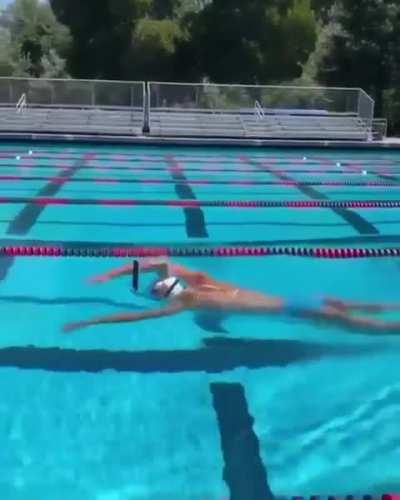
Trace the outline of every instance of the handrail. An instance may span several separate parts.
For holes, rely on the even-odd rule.
[[[27,94],[23,93],[18,101],[16,105],[16,112],[19,113],[23,112],[25,110],[27,103],[26,95]]]
[[[321,90],[319,91],[331,90],[335,91],[342,90],[358,92],[363,89],[356,87],[335,87],[313,86],[280,85],[266,85],[244,84],[230,84],[222,83],[200,82],[197,83],[193,82],[178,82],[156,81],[148,81],[149,84],[164,85],[184,86],[199,87],[230,87],[247,88],[270,89],[282,89],[305,90]]]
[[[258,119],[262,119],[265,117],[265,113],[263,108],[258,100],[256,100],[255,103],[254,110],[255,108],[255,113]]]
[[[379,138],[377,139],[382,139],[387,137],[388,124],[388,120],[385,118],[374,118],[372,122],[372,131],[374,139]]]

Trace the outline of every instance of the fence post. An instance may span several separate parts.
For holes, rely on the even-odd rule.
[[[143,85],[143,100],[144,114],[143,133],[145,134],[149,134],[150,132],[150,97],[151,99],[150,83],[146,81]]]

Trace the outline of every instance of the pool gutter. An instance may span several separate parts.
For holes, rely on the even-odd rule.
[[[388,138],[382,141],[367,142],[348,140],[321,140],[269,139],[218,138],[168,137],[141,135],[128,135],[83,134],[41,133],[32,133],[26,132],[20,133],[10,132],[12,133],[0,132],[0,141],[26,141],[49,142],[94,143],[170,146],[178,145],[183,146],[220,146],[251,147],[270,147],[313,148],[386,149],[400,149],[400,138]]]

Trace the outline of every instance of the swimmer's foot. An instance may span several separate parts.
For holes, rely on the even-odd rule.
[[[88,323],[85,321],[82,321],[78,322],[73,322],[65,324],[62,329],[63,333],[70,333],[84,328],[88,326]]]

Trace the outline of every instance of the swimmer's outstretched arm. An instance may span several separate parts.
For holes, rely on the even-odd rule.
[[[127,323],[173,315],[183,310],[184,306],[180,302],[174,303],[162,308],[132,313],[124,313],[108,316],[96,318],[91,320],[68,323],[63,328],[63,332],[67,333],[92,326],[106,324]]]
[[[156,272],[160,279],[166,279],[169,275],[169,264],[166,260],[154,259],[142,259],[140,262],[140,272]],[[122,276],[130,275],[133,270],[133,266],[131,262],[122,266],[118,268],[113,269],[103,274],[92,277],[89,281],[92,283],[104,283],[113,279],[118,278]]]
[[[139,263],[141,272],[155,272],[158,276],[159,279],[164,279],[170,276],[175,276],[186,281],[188,285],[194,285],[200,282],[207,282],[214,283],[215,281],[206,274],[198,271],[193,271],[183,266],[169,262],[166,258],[147,258],[141,259]],[[132,274],[133,267],[131,263],[129,263],[121,267],[90,279],[90,283],[103,283],[121,276]]]

